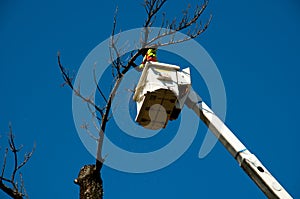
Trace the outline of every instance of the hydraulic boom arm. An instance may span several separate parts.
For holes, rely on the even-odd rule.
[[[243,169],[247,174],[258,186],[264,193],[268,198],[273,199],[293,199],[289,194],[279,183],[272,175],[262,164],[255,155],[250,152],[239,140],[224,123],[219,117],[215,115],[211,109],[206,105],[192,88],[185,102],[186,105],[196,113],[199,117],[208,127],[214,134],[218,139],[236,160]]]

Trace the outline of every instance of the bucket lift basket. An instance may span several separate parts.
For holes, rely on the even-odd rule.
[[[156,130],[161,128],[165,128],[169,120],[173,120],[177,119],[183,107],[186,98],[189,92],[191,86],[190,69],[186,68],[181,71],[179,66],[168,64],[156,62],[147,62],[142,72],[142,74],[136,87],[135,92],[133,98],[137,105],[137,111],[136,122],[144,127],[149,129]]]

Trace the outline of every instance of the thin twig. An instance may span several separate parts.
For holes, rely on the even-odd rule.
[[[31,152],[27,153],[24,155],[24,159],[22,163],[18,165],[20,166],[17,167],[17,170],[21,169],[29,160],[33,154],[36,148],[36,145],[35,142],[33,148]]]
[[[20,192],[23,193],[24,197],[26,197],[28,199],[29,197],[25,188],[23,176],[21,172],[19,174],[20,176],[21,188]]]
[[[7,157],[8,153],[8,148],[6,148],[5,151],[3,161],[2,169],[1,176],[1,180],[3,178],[6,166]]]
[[[122,64],[121,65],[121,60],[119,51],[117,47],[116,46],[115,33],[117,23],[117,19],[118,7],[117,7],[114,15],[112,31],[110,42],[110,47],[109,49],[110,53],[110,57],[113,68],[117,70],[117,71],[118,76],[122,76],[121,75],[120,69]],[[114,60],[113,55],[115,53],[111,52],[114,51],[116,54],[116,60]]]
[[[89,136],[96,141],[98,140],[98,138],[92,134],[90,130],[89,129],[88,125],[86,124],[84,124],[80,126],[82,127],[80,128],[84,129]]]
[[[13,171],[11,177],[11,181],[14,182],[15,180],[15,175],[18,169],[18,158],[17,154],[19,151],[18,149],[17,151],[14,141],[14,137],[12,133],[12,128],[13,127],[9,126],[10,130],[9,135],[9,141],[8,139],[10,147],[10,148],[13,154],[14,158],[14,166]],[[15,183],[12,184],[15,190],[19,190],[18,189]]]
[[[72,82],[72,77],[71,79],[69,75],[67,71],[66,73],[66,69],[62,66],[60,58],[60,52],[58,52],[57,56],[58,60],[58,64],[64,80],[67,85],[73,90],[74,90]]]

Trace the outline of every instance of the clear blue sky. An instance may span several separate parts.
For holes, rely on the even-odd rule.
[[[112,18],[116,5],[119,5],[119,27],[123,30],[141,27],[145,15],[141,6],[142,1],[87,1],[80,3],[73,1],[40,1],[30,0],[22,2],[3,0],[0,4],[0,84],[1,95],[0,111],[1,155],[6,141],[5,135],[8,131],[8,122],[12,123],[17,143],[24,145],[24,151],[29,151],[35,141],[37,145],[36,151],[29,163],[22,171],[30,198],[78,198],[79,187],[72,183],[82,165],[94,163],[94,159],[85,148],[77,135],[72,116],[71,93],[69,89],[61,87],[62,79],[56,61],[56,51],[61,50],[63,63],[76,73],[83,60],[93,48],[110,35]],[[227,97],[227,114],[226,123],[253,153],[257,155],[265,165],[294,198],[300,198],[299,183],[300,178],[299,139],[300,83],[299,79],[300,55],[300,3],[295,0],[280,1],[276,0],[248,1],[211,1],[207,11],[214,14],[213,20],[208,30],[197,40],[209,53],[216,63],[224,81]],[[200,145],[207,128],[201,124],[196,139],[186,153],[176,162],[161,170],[144,174],[128,174],[104,167],[103,172],[105,199],[130,198],[246,198],[266,198],[242,170],[219,142],[209,155],[203,159],[197,158]],[[180,13],[178,7],[185,4],[178,0],[169,1],[165,9],[170,16]],[[0,198],[8,198],[1,191]],[[115,130],[111,124],[111,131]]]

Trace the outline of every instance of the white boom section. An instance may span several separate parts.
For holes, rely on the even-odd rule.
[[[191,89],[187,99],[186,98],[185,104],[197,114],[200,118],[208,127],[214,134],[218,139],[236,160],[243,169],[247,174],[258,186],[264,193],[268,198],[273,199],[293,199],[289,194],[279,183],[272,175],[262,164],[255,155],[250,152],[239,140],[224,123],[202,100],[193,89]]]

